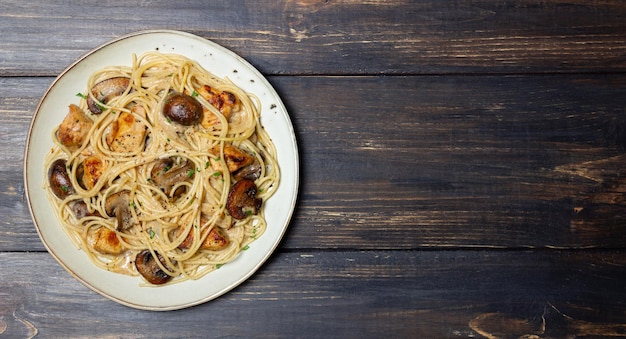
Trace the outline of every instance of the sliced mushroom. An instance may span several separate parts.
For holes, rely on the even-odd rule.
[[[105,227],[101,227],[96,230],[89,233],[88,238],[89,243],[93,249],[100,253],[105,254],[117,255],[125,251],[126,249],[120,241],[115,231],[113,231]]]
[[[248,165],[237,170],[233,174],[235,180],[247,179],[254,180],[258,179],[261,175],[261,163],[255,158],[254,162]]]
[[[76,172],[76,176],[77,182],[82,189],[86,190],[88,189],[85,184],[84,179],[84,165],[85,164],[81,163],[77,166]]]
[[[257,214],[261,207],[262,203],[262,199],[256,197],[257,192],[257,188],[253,180],[247,179],[242,179],[234,184],[229,193],[227,198],[226,207],[227,210],[232,217],[239,220],[253,214]]]
[[[200,246],[200,249],[213,250],[219,250],[224,248],[229,245],[229,240],[220,227],[212,227],[208,233],[205,239]],[[193,231],[190,231],[185,239],[179,244],[178,248],[185,250],[191,248],[194,240],[194,235]],[[185,227],[179,227],[177,230],[176,235],[180,235],[179,233],[183,231]],[[202,233],[202,235],[207,234],[206,228]]]
[[[52,193],[60,199],[64,199],[75,192],[67,172],[66,160],[62,159],[56,159],[51,165],[48,171],[48,179]]]
[[[183,93],[176,92],[171,94],[165,99],[163,109],[163,115],[169,120],[184,126],[189,126],[197,124],[202,120],[203,112],[202,105],[193,97]]]
[[[146,249],[137,254],[135,261],[135,266],[137,270],[149,283],[154,284],[163,284],[167,282],[173,278],[164,271],[161,268],[157,263],[154,257],[150,251]],[[158,259],[163,266],[167,266],[164,259],[157,251],[155,253]]]
[[[94,216],[101,217],[100,213],[96,210],[92,212],[90,212],[88,208],[86,203],[82,200],[76,200],[71,206],[72,210],[74,213],[75,217],[79,220],[86,217],[90,216]]]
[[[88,97],[87,104],[90,111],[95,114],[99,114],[102,113],[102,104],[108,103],[111,99],[124,93],[130,84],[130,79],[126,77],[113,77],[99,82],[91,88],[91,94],[93,95]],[[93,100],[92,96],[93,96],[97,101]]]
[[[151,170],[151,181],[168,196],[177,197],[185,192],[185,186],[178,186],[172,193],[172,189],[178,184],[191,178],[195,175],[195,171],[191,162],[186,159],[181,163],[177,165],[172,157],[158,160]]]
[[[109,217],[116,217],[117,222],[116,226],[116,230],[120,231],[125,230],[133,226],[134,222],[135,222],[131,212],[130,191],[124,190],[113,194],[107,197],[105,203],[105,211]]]
[[[56,132],[57,137],[60,143],[68,147],[73,147],[77,146],[80,147],[87,138],[88,133],[93,124],[92,120],[77,106],[73,104],[69,106],[69,112],[59,126]]]

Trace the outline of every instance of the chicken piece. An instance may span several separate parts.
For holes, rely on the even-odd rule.
[[[69,112],[59,126],[56,133],[59,140],[62,144],[68,147],[80,147],[87,138],[87,136],[93,124],[92,120],[76,105],[69,105]]]
[[[88,241],[91,247],[98,252],[104,254],[110,254],[115,255],[120,254],[125,251],[125,248],[117,236],[116,232],[113,231],[105,227],[101,227],[96,230],[92,232],[88,235]]]
[[[219,250],[225,248],[229,244],[229,240],[223,232],[220,227],[212,227],[207,236],[203,242],[200,246],[200,249],[211,250]],[[183,241],[178,247],[179,248],[185,250],[189,249],[192,245],[194,240],[194,234],[191,230]],[[176,232],[176,236],[179,236],[182,231],[184,231],[184,227],[179,227]],[[203,236],[207,232],[207,228],[202,232]]]
[[[224,147],[224,160],[230,174],[240,169],[253,163],[255,159],[253,156],[230,144],[226,144]],[[211,163],[212,168],[216,171],[223,171],[220,162],[212,158]],[[212,154],[220,154],[220,150],[219,145],[211,149]]]
[[[200,87],[197,91],[200,96],[206,100],[223,114],[226,119],[229,119],[232,112],[236,112],[240,109],[240,105],[235,95],[229,92],[217,90],[207,85]],[[204,109],[203,120],[202,118],[201,124],[205,129],[215,125],[219,124],[219,120],[217,116],[206,109]]]
[[[79,175],[82,174],[82,178],[79,181],[85,189],[89,190],[93,188],[97,183],[99,179],[102,175],[106,167],[105,163],[99,158],[95,156],[89,156],[83,161],[82,166],[82,172],[81,174],[79,170]]]
[[[225,248],[229,243],[229,242],[225,235],[219,227],[213,227],[209,232],[207,236],[201,246],[201,249],[214,250],[219,250]]]
[[[135,151],[139,148],[143,149],[143,145],[146,132],[146,127],[135,119],[134,115],[125,112],[121,112],[117,120],[112,123],[110,133],[107,137],[107,143],[112,151],[123,153],[131,153]]]

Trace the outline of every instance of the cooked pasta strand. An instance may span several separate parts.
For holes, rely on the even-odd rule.
[[[220,78],[204,69],[196,62],[180,55],[149,52],[139,56],[132,55],[131,66],[110,66],[93,73],[87,82],[85,92],[76,104],[94,122],[81,145],[64,146],[53,132],[54,145],[46,159],[46,170],[55,160],[64,159],[71,184],[71,194],[62,199],[54,194],[49,180],[43,184],[59,221],[75,245],[84,251],[91,261],[102,269],[135,276],[140,275],[135,262],[138,254],[145,250],[163,272],[172,277],[168,284],[199,278],[231,261],[248,245],[263,234],[267,226],[263,209],[253,211],[242,220],[232,218],[227,209],[230,187],[241,178],[243,170],[230,173],[223,153],[225,146],[234,146],[254,159],[253,167],[246,168],[258,189],[255,196],[263,201],[269,199],[278,187],[280,176],[275,147],[260,122],[261,111],[258,99],[252,94],[244,92],[227,78]],[[186,126],[171,120],[162,113],[167,97],[173,92],[183,93],[201,103],[204,122]],[[235,96],[236,102],[227,112],[197,93],[207,87]],[[129,85],[118,93],[101,98],[110,93],[93,93],[92,88],[103,81],[119,77],[127,78]],[[117,242],[124,248],[121,254],[102,253],[94,244],[95,240]],[[223,234],[228,244],[218,249],[208,246],[215,234]],[[102,113],[91,113],[87,100],[95,100]],[[93,186],[83,181],[88,175]],[[219,233],[209,233],[212,228],[219,228]],[[113,232],[98,232],[103,227]]]

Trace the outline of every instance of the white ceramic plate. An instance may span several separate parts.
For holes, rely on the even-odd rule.
[[[232,289],[250,277],[267,259],[278,245],[290,221],[296,201],[299,179],[299,164],[296,140],[291,122],[282,101],[268,81],[250,64],[232,52],[210,41],[188,33],[166,30],[135,32],[106,43],[83,56],[59,75],[44,95],[32,119],[25,150],[24,173],[27,199],[34,222],[42,242],[54,258],[73,276],[90,288],[108,298],[131,307],[150,310],[172,310],[196,305],[213,299]],[[221,77],[228,77],[241,88],[258,96],[262,103],[261,121],[275,143],[282,177],[277,192],[265,204],[268,225],[266,233],[253,243],[232,262],[196,281],[189,281],[167,286],[153,287],[140,286],[142,279],[104,271],[92,264],[84,253],[77,249],[62,229],[42,188],[42,184],[45,179],[44,158],[52,146],[51,135],[53,128],[59,125],[67,112],[67,106],[77,100],[76,93],[84,92],[88,77],[94,71],[109,65],[131,65],[131,55],[155,50],[184,55],[198,62],[206,69]]]

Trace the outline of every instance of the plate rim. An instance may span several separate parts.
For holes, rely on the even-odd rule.
[[[151,311],[168,311],[182,309],[202,304],[219,297],[227,293],[247,280],[259,270],[273,254],[281,242],[292,221],[300,192],[300,158],[296,136],[292,120],[280,96],[276,90],[262,73],[248,61],[231,50],[211,40],[189,32],[167,29],[149,29],[136,31],[119,36],[104,42],[84,53],[58,74],[42,95],[32,115],[27,134],[23,156],[23,177],[26,200],[33,224],[40,240],[47,251],[64,270],[86,287],[110,300],[132,308]],[[97,53],[104,48],[128,39],[140,36],[148,36],[154,34],[165,34],[175,36],[180,36],[207,44],[241,63],[264,82],[265,88],[278,100],[276,104],[284,114],[285,121],[288,128],[288,133],[292,139],[291,147],[293,154],[293,186],[291,199],[284,223],[278,235],[273,241],[270,248],[250,270],[217,292],[189,302],[163,306],[147,305],[129,301],[102,291],[83,278],[64,262],[46,240],[40,228],[32,203],[30,193],[31,187],[37,183],[29,183],[29,170],[33,172],[29,165],[29,152],[31,148],[31,138],[35,124],[41,108],[53,89],[65,75],[75,68],[90,56]]]

